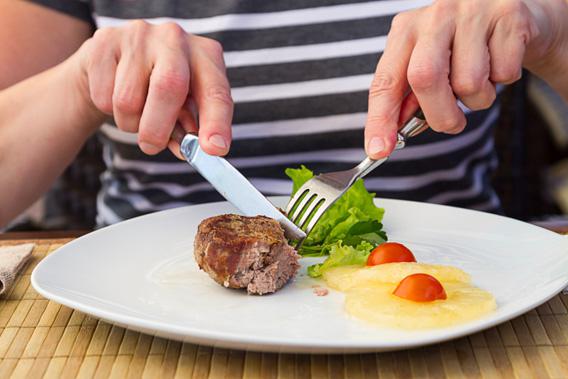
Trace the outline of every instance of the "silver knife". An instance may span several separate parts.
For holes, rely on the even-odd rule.
[[[265,197],[234,167],[224,158],[207,154],[199,146],[198,137],[192,134],[186,134],[177,125],[172,138],[180,142],[180,151],[188,163],[193,167],[227,200],[246,216],[252,216],[263,215],[277,220],[283,228],[288,239],[295,240],[301,240],[307,237],[305,233],[282,213]],[[181,134],[185,134],[182,138]]]

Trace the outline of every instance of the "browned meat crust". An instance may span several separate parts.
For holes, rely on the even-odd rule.
[[[200,268],[207,272],[211,278],[223,286],[233,288],[246,288],[249,294],[263,294],[275,292],[279,289],[294,276],[299,268],[299,255],[286,241],[283,230],[277,221],[264,216],[249,217],[232,214],[226,214],[205,219],[199,226],[194,245],[195,258]]]

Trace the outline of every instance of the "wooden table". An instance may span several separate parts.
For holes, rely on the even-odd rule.
[[[127,378],[318,378],[441,378],[445,377],[530,378],[568,378],[568,296],[559,295],[540,307],[516,319],[484,332],[450,342],[407,351],[388,353],[353,355],[324,355],[278,354],[236,351],[195,345],[162,339],[120,328],[42,298],[30,287],[30,273],[41,259],[70,239],[31,239],[27,236],[16,235],[21,240],[7,239],[0,241],[0,246],[25,242],[37,242],[32,258],[18,278],[13,288],[0,298],[0,378],[64,378],[68,377]]]

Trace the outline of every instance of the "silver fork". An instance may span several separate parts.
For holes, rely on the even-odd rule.
[[[295,194],[290,200],[287,206],[286,211],[288,218],[308,234],[309,234],[320,218],[328,208],[336,202],[354,183],[358,179],[363,177],[386,161],[388,157],[382,158],[376,161],[368,157],[355,167],[348,170],[325,173],[317,175],[305,183]],[[399,131],[395,150],[402,149],[405,145],[407,139],[417,135],[428,128],[428,126],[420,109]]]

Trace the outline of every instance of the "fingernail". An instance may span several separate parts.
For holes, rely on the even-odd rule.
[[[226,140],[222,136],[218,134],[213,134],[215,135],[210,136],[208,141],[213,145],[221,149],[226,149],[228,145],[227,146]]]
[[[385,147],[385,145],[383,139],[379,137],[373,137],[370,141],[368,145],[368,152],[373,155],[377,154],[383,151]]]
[[[154,153],[160,150],[158,147],[152,144],[144,142],[140,142],[139,147],[146,153]]]

